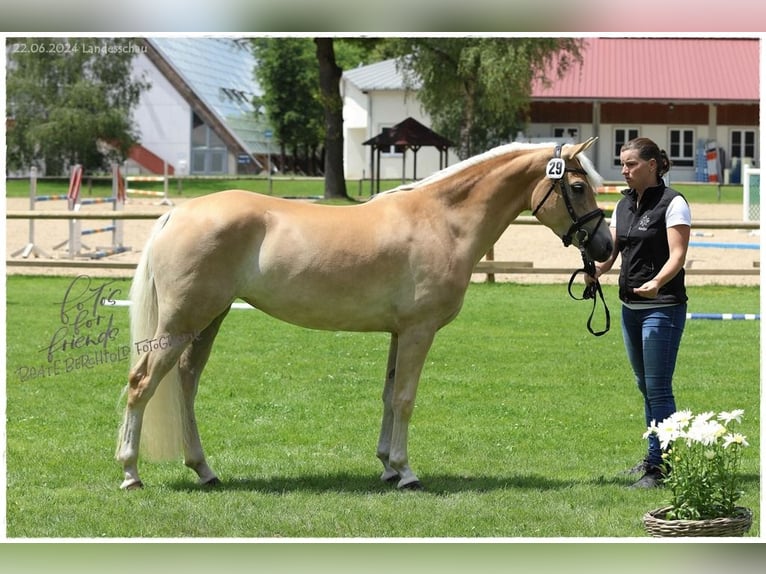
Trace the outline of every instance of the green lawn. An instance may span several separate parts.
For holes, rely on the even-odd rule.
[[[324,182],[322,178],[276,177],[269,182],[268,177],[255,177],[227,178],[194,177],[180,179],[170,178],[168,186],[169,197],[194,197],[228,189],[241,189],[266,194],[287,197],[321,197],[324,193]],[[112,195],[111,178],[85,178],[82,183],[81,197],[105,197]],[[40,178],[37,182],[37,195],[67,194],[69,184],[67,178]],[[5,181],[6,193],[7,197],[29,197],[29,179],[9,179]],[[370,181],[349,180],[346,187],[348,195],[353,199],[365,199],[370,197]],[[132,189],[162,190],[162,183],[152,182],[133,182],[128,186]],[[400,181],[383,181],[380,189],[388,189],[400,184]]]
[[[167,192],[172,197],[193,197],[227,189],[237,188],[261,193],[287,197],[321,197],[324,193],[324,183],[321,178],[281,177],[273,178],[270,184],[266,177],[248,177],[221,179],[216,178],[190,178],[181,179],[171,178]],[[681,192],[691,203],[711,203],[742,204],[742,185],[721,185],[688,183],[673,183],[674,188]],[[87,177],[83,182],[81,196],[111,196],[111,179],[95,179],[89,184]],[[67,194],[68,180],[64,178],[55,179],[38,179],[38,195],[57,194]],[[347,194],[354,200],[370,198],[370,181],[348,180],[346,184]],[[29,197],[29,182],[25,179],[6,180],[6,193],[8,197]],[[158,184],[149,182],[130,184],[137,189],[158,189]],[[402,183],[397,180],[383,180],[381,184],[380,190],[390,189]]]
[[[641,403],[623,352],[616,291],[605,288],[614,321],[611,333],[596,339],[584,327],[591,305],[570,300],[563,285],[476,284],[470,287],[462,314],[440,332],[425,366],[410,434],[410,461],[427,489],[423,492],[399,492],[377,480],[382,468],[374,455],[380,419],[380,401],[388,341],[386,335],[310,331],[284,324],[255,311],[233,311],[224,324],[201,385],[197,403],[202,438],[210,462],[224,483],[213,491],[196,486],[194,474],[179,463],[142,463],[143,491],[120,492],[121,471],[113,456],[121,409],[119,399],[129,365],[120,351],[129,345],[126,307],[103,308],[94,316],[90,298],[81,301],[81,335],[90,334],[93,344],[73,350],[71,338],[61,338],[64,317],[61,306],[71,278],[7,277],[7,533],[9,537],[170,537],[322,537],[499,537],[503,538],[644,537],[641,514],[664,503],[664,490],[637,491],[626,488],[632,479],[620,473],[643,456]],[[759,536],[759,321],[689,321],[675,378],[678,406],[696,411],[746,409],[742,430],[752,446],[745,453],[743,504],[755,510],[755,522],[748,536]],[[759,313],[759,287],[689,287],[691,313]],[[128,281],[91,280],[90,290],[127,299]],[[60,361],[54,373],[45,357]]]

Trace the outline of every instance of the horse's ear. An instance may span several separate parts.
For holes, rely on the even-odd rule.
[[[591,147],[598,139],[598,136],[590,138],[584,142],[579,144],[574,144],[573,146],[569,146],[563,151],[562,156],[566,159],[570,159],[585,151]]]

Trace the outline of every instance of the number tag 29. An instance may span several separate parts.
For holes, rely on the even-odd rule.
[[[549,160],[546,169],[546,176],[550,179],[555,180],[559,180],[564,176],[565,172],[565,161],[561,158],[553,158]]]

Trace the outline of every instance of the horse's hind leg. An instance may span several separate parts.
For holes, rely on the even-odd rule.
[[[216,475],[206,462],[199,434],[195,413],[194,404],[201,375],[210,355],[212,346],[221,324],[228,313],[228,308],[196,337],[183,353],[179,361],[179,370],[183,400],[184,464],[196,472],[201,484],[216,485],[219,481]]]
[[[138,458],[142,424],[146,406],[156,390],[159,383],[174,366],[182,349],[171,347],[152,350],[141,356],[130,372],[127,390],[127,401],[123,423],[120,429],[119,441],[116,456],[117,460],[122,463],[124,474],[124,479],[121,485],[121,489],[131,489],[143,486],[138,474]]]

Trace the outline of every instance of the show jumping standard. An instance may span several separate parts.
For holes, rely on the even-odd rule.
[[[577,145],[508,144],[445,169],[424,180],[389,191],[357,206],[323,206],[232,190],[193,199],[160,218],[144,250],[131,287],[131,327],[134,357],[126,389],[127,404],[115,455],[124,467],[123,489],[142,487],[137,468],[140,441],[152,459],[184,457],[184,463],[198,474],[201,484],[219,483],[204,457],[194,412],[194,402],[198,384],[220,325],[237,297],[280,320],[314,329],[391,333],[377,455],[384,467],[381,480],[398,482],[398,488],[422,487],[407,458],[408,428],[422,367],[436,332],[458,316],[475,265],[521,212],[527,209],[562,238],[565,246],[573,243],[595,260],[604,261],[612,252],[611,236],[593,191],[602,182],[584,153],[596,138]]]

